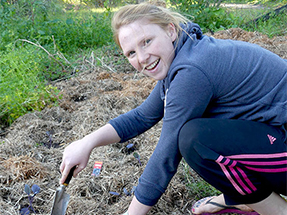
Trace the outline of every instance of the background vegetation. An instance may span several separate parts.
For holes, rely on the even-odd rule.
[[[119,53],[117,47],[113,44],[110,26],[110,19],[114,10],[121,5],[128,3],[136,3],[132,0],[128,2],[105,0],[33,0],[0,0],[0,128],[4,129],[20,116],[30,111],[40,110],[49,105],[56,105],[59,95],[57,90],[51,84],[59,79],[68,78],[80,71],[79,60],[93,51],[102,59],[113,62],[113,53]],[[261,32],[270,36],[285,35],[287,31],[287,22],[286,11],[273,16],[266,21],[258,21],[247,25],[248,22],[279,7],[287,4],[287,0],[274,1],[228,0],[169,0],[167,5],[187,15],[191,20],[200,24],[204,32],[213,32],[234,27],[240,27],[246,30]],[[258,9],[247,9],[241,10],[231,7],[222,7],[223,3],[231,3],[255,5],[259,5]],[[99,65],[103,62],[98,61]],[[124,59],[121,63],[125,63]]]

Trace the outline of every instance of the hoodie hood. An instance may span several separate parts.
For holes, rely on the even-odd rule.
[[[199,39],[200,40],[201,40],[203,36],[203,34],[201,30],[199,25],[195,23],[190,22],[185,24],[181,24],[182,29],[177,40],[174,43],[175,51],[175,55],[174,60],[176,57],[182,49],[185,44],[189,44],[188,45],[187,47],[191,47],[197,44]],[[169,87],[170,83],[176,75],[177,71],[172,69],[173,68],[174,68],[177,63],[175,59],[171,65],[169,69],[168,74],[166,78],[160,81],[161,87],[161,98],[165,100],[165,94],[167,90]],[[185,50],[182,51],[185,52]]]
[[[175,50],[175,55],[177,55],[177,54],[182,47],[188,39],[190,39],[194,41],[194,42],[201,39],[203,35],[203,34],[199,25],[195,23],[190,22],[186,24],[181,24],[182,29],[183,29],[180,33],[178,39],[174,42]]]

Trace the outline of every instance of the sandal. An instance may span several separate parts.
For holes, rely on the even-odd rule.
[[[216,206],[222,208],[222,210],[216,212],[210,213],[206,212],[199,215],[211,215],[216,214],[233,213],[239,214],[252,215],[258,215],[260,214],[254,211],[243,211],[235,207],[228,206],[222,205],[218,203],[210,201],[215,197],[206,197],[198,201],[193,205],[192,209],[197,208],[201,206],[204,201],[206,205],[207,204],[211,204]]]

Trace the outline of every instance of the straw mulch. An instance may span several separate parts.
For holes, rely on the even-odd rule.
[[[61,90],[62,96],[57,107],[48,107],[41,111],[27,114],[17,120],[8,130],[7,134],[0,137],[0,214],[19,214],[20,209],[28,206],[28,198],[24,191],[24,184],[32,185],[37,184],[41,189],[34,199],[33,206],[37,214],[49,214],[53,203],[53,199],[60,177],[59,166],[61,162],[63,149],[67,145],[93,131],[108,122],[108,120],[128,111],[142,103],[155,85],[156,82],[136,73],[129,66],[118,67],[114,70],[83,63],[85,71],[70,79],[53,84]],[[67,190],[71,197],[67,210],[67,214],[119,214],[125,211],[132,198],[124,193],[124,188],[130,191],[137,183],[138,179],[142,172],[157,143],[160,134],[161,122],[147,132],[131,140],[127,143],[115,144],[95,149],[91,156],[87,167],[81,172],[77,178],[73,178]],[[177,172],[166,192],[149,214],[191,214],[190,207],[199,196],[190,195],[184,174],[187,166],[182,162]],[[231,29],[226,31],[219,32],[212,36],[218,38],[242,40],[256,43],[274,52],[282,57],[287,58],[287,37],[279,37],[272,39],[255,32],[246,32],[240,29]],[[94,161],[103,161],[103,167],[99,177],[91,176]],[[139,154],[142,165],[135,159],[132,152],[125,147],[130,143],[134,144],[133,150]],[[120,196],[110,194],[111,191],[118,192]],[[86,62],[92,62],[93,59],[86,59]]]

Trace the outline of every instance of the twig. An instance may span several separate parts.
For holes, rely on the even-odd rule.
[[[90,60],[91,58],[92,62],[85,58],[84,57],[84,61],[92,65],[93,68],[96,67],[95,62],[94,52],[92,52],[91,55]],[[97,60],[101,62],[101,66],[104,68],[106,68],[112,72],[115,72],[113,69],[106,64],[105,64],[103,60],[102,60],[98,57],[96,57]]]
[[[17,39],[15,43],[18,41],[26,42],[40,48],[46,52],[49,56],[50,57],[54,60],[61,66],[63,71],[65,70],[65,68],[63,64],[59,61],[49,52],[42,46],[39,44],[37,44],[28,40],[24,39]]]
[[[100,61],[102,65],[102,67],[109,69],[111,72],[115,72],[113,69],[103,62],[100,58],[96,57],[96,59]]]

